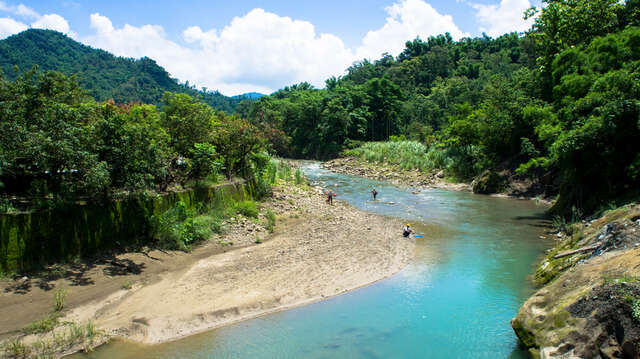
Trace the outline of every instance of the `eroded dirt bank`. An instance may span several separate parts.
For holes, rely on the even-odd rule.
[[[223,238],[210,240],[190,253],[157,251],[123,254],[92,264],[66,267],[60,278],[15,278],[2,281],[4,290],[0,294],[0,329],[5,337],[19,333],[22,328],[50,312],[56,287],[68,288],[64,320],[82,323],[90,321],[110,336],[118,336],[145,343],[157,343],[171,340],[245,319],[323,299],[388,277],[406,266],[412,257],[414,243],[402,238],[400,221],[359,211],[337,200],[333,207],[326,204],[319,189],[294,187],[275,188],[274,197],[263,206],[274,211],[278,217],[275,233],[270,234],[257,222],[241,217],[235,218],[227,225],[231,232]],[[222,244],[232,241],[232,246]]]

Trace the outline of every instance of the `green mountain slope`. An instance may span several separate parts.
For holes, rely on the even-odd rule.
[[[201,96],[202,100],[216,109],[233,112],[239,100],[225,96],[217,92],[202,92],[172,79],[167,71],[150,58],[145,57],[137,59],[117,57],[106,51],[84,45],[58,32],[49,30],[30,29],[0,41],[0,67],[6,76],[13,80],[21,73],[36,65],[42,70],[55,70],[70,75],[76,75],[81,86],[86,89],[96,100],[103,101],[109,99],[125,103],[132,101],[157,104],[165,91],[186,93],[192,96]]]

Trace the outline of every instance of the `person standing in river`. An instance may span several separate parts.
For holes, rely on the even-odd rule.
[[[329,205],[333,205],[333,198],[336,194],[330,188],[328,192],[327,191],[327,196],[326,200]]]
[[[371,191],[373,198],[374,202],[376,199],[376,195],[377,197],[378,192],[374,187],[372,191]]]

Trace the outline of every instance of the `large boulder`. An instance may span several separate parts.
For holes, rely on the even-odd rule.
[[[481,194],[490,194],[500,192],[503,190],[505,183],[505,179],[501,175],[494,171],[486,170],[474,179],[471,185],[474,193]]]
[[[536,272],[536,281],[547,284],[525,302],[511,323],[523,346],[528,349],[532,357],[544,359],[577,358],[640,358],[640,249],[640,205],[629,205],[606,213],[603,217],[586,224],[573,224],[565,237],[550,252]]]

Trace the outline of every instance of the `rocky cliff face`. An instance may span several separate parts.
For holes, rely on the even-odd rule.
[[[533,357],[548,358],[640,358],[640,205],[633,205],[611,211],[601,218],[592,222],[572,225],[567,229],[567,234],[548,255],[536,272],[536,280],[544,286],[524,303],[511,324],[523,344],[528,347]]]

